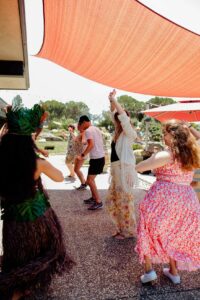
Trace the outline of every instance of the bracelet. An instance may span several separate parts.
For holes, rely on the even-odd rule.
[[[187,127],[190,128],[192,127],[192,124],[191,124]]]
[[[84,153],[83,154],[82,152],[81,157],[85,158],[83,157],[85,156]]]

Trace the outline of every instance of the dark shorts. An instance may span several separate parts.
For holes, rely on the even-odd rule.
[[[95,159],[90,159],[89,164],[88,175],[95,175],[100,174],[104,171],[103,170],[105,163],[105,157],[101,157],[103,158]]]

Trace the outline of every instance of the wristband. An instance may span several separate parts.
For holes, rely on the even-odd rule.
[[[83,154],[82,152],[81,157],[85,158],[83,157],[85,156],[84,153]]]

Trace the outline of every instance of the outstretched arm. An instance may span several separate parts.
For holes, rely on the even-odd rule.
[[[50,163],[47,161],[43,159],[38,159],[37,162],[37,169],[35,173],[35,179],[38,179],[39,177],[42,173],[44,174],[54,181],[58,182],[62,182],[64,179],[62,172],[56,168]]]
[[[169,152],[167,151],[161,151],[159,152],[154,154],[149,158],[137,164],[135,169],[136,169],[137,172],[141,172],[141,173],[148,170],[152,170],[160,167],[165,165],[171,161],[171,156]]]

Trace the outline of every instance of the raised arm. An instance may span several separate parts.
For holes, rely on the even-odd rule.
[[[130,139],[130,142],[132,142],[136,139],[137,135],[136,131],[135,130],[131,124],[130,122],[130,118],[127,115],[125,111],[122,107],[118,102],[115,97],[116,93],[116,92],[115,88],[109,95],[109,99],[111,104],[111,107],[115,109],[113,110],[119,113],[118,118],[120,122],[123,129],[124,134]]]
[[[198,141],[200,138],[200,132],[195,129],[194,127],[188,126],[191,133]]]
[[[114,88],[112,92],[110,92],[109,97],[108,97],[110,101],[110,105],[111,111],[114,111],[116,108],[116,111],[120,114],[124,113],[124,109],[122,107],[117,101],[115,97],[116,93],[116,91]]]
[[[160,152],[153,154],[150,158],[143,161],[137,164],[135,169],[136,169],[137,172],[141,172],[141,173],[148,170],[152,170],[160,167],[165,165],[171,161],[171,154],[167,151],[160,151]]]

